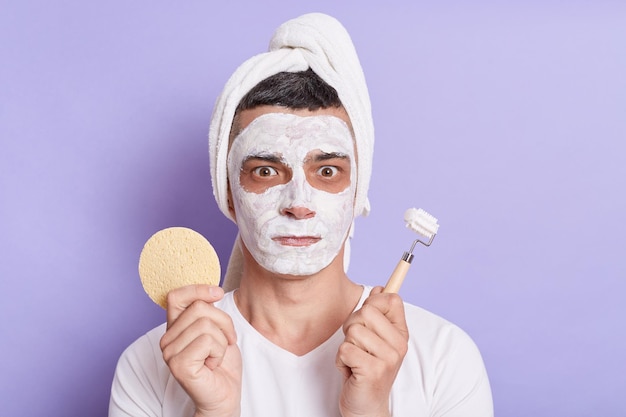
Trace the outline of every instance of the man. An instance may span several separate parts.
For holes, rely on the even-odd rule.
[[[367,91],[351,41],[339,23],[327,16],[312,13],[286,23],[275,33],[269,53],[251,59],[236,71],[216,104],[210,135],[214,193],[222,211],[238,225],[239,234],[224,284],[236,289],[225,294],[220,287],[192,286],[172,291],[168,297],[167,322],[136,341],[121,357],[112,389],[110,415],[191,416],[487,416],[493,415],[488,379],[479,352],[469,337],[454,325],[415,306],[404,304],[398,295],[383,293],[381,287],[371,288],[353,283],[346,274],[349,238],[355,216],[368,212],[367,192],[373,146],[373,131]]]

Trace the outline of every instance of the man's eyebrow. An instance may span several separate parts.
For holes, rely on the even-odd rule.
[[[284,162],[283,158],[275,154],[261,153],[263,154],[253,154],[246,156],[246,157],[243,161],[243,163],[245,163],[252,160],[262,161],[280,164]]]
[[[320,153],[315,155],[312,159],[313,161],[318,162],[322,162],[328,160],[334,159],[338,159],[349,160],[349,156],[347,154],[338,152],[322,152]]]

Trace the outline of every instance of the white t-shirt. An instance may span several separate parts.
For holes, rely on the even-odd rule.
[[[391,416],[432,417],[493,417],[492,398],[488,379],[480,353],[468,335],[455,325],[418,307],[405,303],[405,312],[410,335],[408,351],[394,383],[390,398]],[[301,417],[326,417],[339,416],[338,401],[342,383],[342,376],[335,366],[335,355],[344,338],[341,328],[320,346],[303,356],[297,356],[275,345],[261,335],[246,321],[237,308],[231,291],[216,305],[232,317],[242,355],[243,367],[241,417]],[[165,330],[165,325],[161,325],[141,337],[125,350],[118,363],[112,387],[109,417],[131,416],[192,417],[195,406],[171,374],[162,357],[159,341]],[[358,310],[372,288],[366,287],[357,308]]]

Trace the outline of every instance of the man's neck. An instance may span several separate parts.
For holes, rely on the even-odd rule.
[[[340,261],[341,253],[335,261],[325,269],[314,275],[304,277],[298,276],[282,276],[270,273],[253,262],[244,262],[244,271],[240,286],[235,295],[236,304],[241,313],[252,326],[274,344],[299,356],[306,354],[322,344],[338,330],[356,306],[362,294],[362,288],[349,280]],[[251,256],[244,253],[244,258]]]

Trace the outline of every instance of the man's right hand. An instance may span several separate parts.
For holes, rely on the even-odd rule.
[[[224,297],[224,292],[220,287],[204,285],[192,285],[171,291],[168,295],[167,322],[167,330],[161,339],[160,344],[164,359],[173,375],[193,401],[196,407],[196,417],[221,416],[238,416],[240,411],[242,363],[240,351],[236,343],[237,336],[230,316],[212,305]]]

